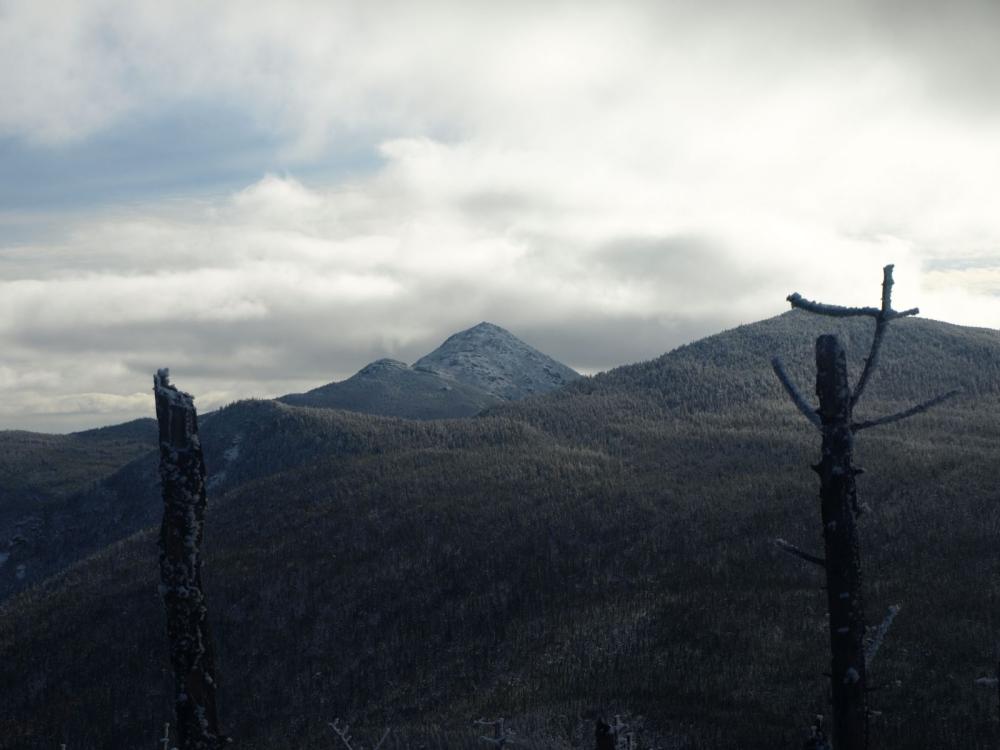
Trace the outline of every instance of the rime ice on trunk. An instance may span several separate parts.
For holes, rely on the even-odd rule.
[[[214,750],[226,744],[218,729],[213,648],[208,626],[206,601],[201,582],[201,546],[206,503],[204,462],[198,434],[197,417],[192,397],[169,384],[168,370],[162,369],[154,377],[154,390],[160,442],[160,472],[164,503],[164,512],[159,542],[160,554],[161,591],[166,611],[171,663],[175,676],[177,727],[180,750]]]
[[[862,575],[856,523],[857,501],[851,423],[851,390],[848,384],[845,352],[835,336],[825,334],[816,341],[817,390],[822,433],[822,459],[816,468],[821,480],[821,511],[826,554],[825,559],[831,653],[831,678],[834,712],[834,746],[838,748],[864,748],[867,718],[866,695],[866,668],[864,652],[865,624],[861,591]]]

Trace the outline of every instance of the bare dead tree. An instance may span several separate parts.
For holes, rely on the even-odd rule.
[[[830,674],[833,702],[833,743],[836,750],[859,750],[867,746],[869,712],[867,705],[867,671],[899,607],[890,608],[889,615],[879,628],[865,628],[860,549],[856,522],[863,509],[858,502],[856,479],[861,470],[853,466],[853,440],[858,431],[904,419],[924,411],[959,393],[953,390],[900,413],[856,423],[852,414],[875,370],[887,326],[894,319],[919,314],[917,307],[902,312],[891,309],[892,264],[883,268],[881,307],[845,307],[809,301],[796,292],[787,298],[792,306],[815,314],[841,318],[859,316],[874,318],[875,328],[871,348],[854,390],[849,386],[845,352],[835,335],[822,335],[816,339],[816,390],[820,407],[814,410],[792,381],[778,358],[772,360],[773,369],[798,410],[822,432],[821,461],[811,467],[819,476],[825,557],[813,556],[782,540],[775,541],[783,550],[825,569],[829,616],[829,634],[832,660]]]
[[[217,750],[229,741],[219,733],[216,703],[216,681],[213,646],[207,619],[208,610],[201,579],[201,547],[206,504],[204,460],[198,433],[197,416],[192,397],[170,384],[168,370],[160,369],[154,377],[154,392],[160,444],[160,473],[164,504],[164,511],[159,542],[161,583],[160,590],[165,605],[171,664],[175,678],[175,706],[180,750]]]

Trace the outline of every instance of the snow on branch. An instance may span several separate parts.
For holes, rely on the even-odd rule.
[[[772,367],[779,380],[795,405],[799,410],[815,427],[820,428],[822,427],[821,419],[816,410],[812,408],[798,389],[785,370],[782,362],[779,357],[774,357],[771,361]]]
[[[826,315],[832,317],[841,317],[862,316],[877,317],[881,314],[879,308],[869,307],[848,307],[821,303],[805,299],[800,293],[793,293],[786,298],[793,307],[817,314]]]
[[[803,297],[798,293],[793,293],[786,298],[792,306],[812,313],[834,317],[849,317],[864,316],[878,318],[882,316],[882,312],[879,308],[871,307],[849,307],[826,304],[808,300]],[[888,319],[911,316],[919,314],[919,308],[913,308],[903,311],[890,311]]]
[[[940,395],[923,403],[917,405],[905,411],[872,420],[860,422],[852,423],[851,428],[853,432],[857,432],[866,429],[891,423],[902,420],[926,411],[935,406],[961,393],[961,389],[956,389]]]
[[[882,304],[881,308],[869,307],[850,307],[826,304],[805,299],[800,293],[793,293],[786,298],[792,306],[812,313],[834,317],[844,317],[863,316],[872,317],[886,322],[894,318],[916,315],[920,312],[918,308],[913,308],[903,311],[894,311],[891,307],[891,290],[893,285],[892,274],[894,266],[890,264],[883,268],[884,277],[883,284]]]

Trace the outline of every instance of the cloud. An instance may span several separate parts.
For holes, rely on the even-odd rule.
[[[114,200],[70,213],[42,204],[0,213],[0,395],[4,425],[80,427],[149,412],[139,399],[154,368],[167,365],[205,409],[238,397],[294,392],[348,375],[378,355],[413,361],[458,328],[491,319],[580,369],[591,371],[657,355],[694,337],[782,311],[789,291],[852,305],[877,299],[881,264],[896,262],[899,305],[958,322],[1000,325],[995,283],[1000,225],[993,208],[1000,153],[993,86],[1000,55],[985,33],[997,13],[991,3],[958,3],[942,19],[935,7],[917,3],[671,3],[298,3],[266,4],[134,3],[95,1],[60,5],[14,2],[0,5],[0,139],[20,169],[0,185],[12,196],[35,164],[80,163],[88,178],[70,185],[115,184]],[[129,190],[148,182],[174,181],[168,195]],[[363,168],[344,168],[344,154],[362,155]],[[128,158],[114,159],[118,139],[128,142]]]

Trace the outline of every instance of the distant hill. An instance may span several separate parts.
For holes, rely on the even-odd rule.
[[[538,397],[496,404],[474,419],[415,421],[260,401],[236,403],[205,418],[203,435],[211,485],[204,577],[219,655],[222,722],[241,747],[275,750],[329,745],[328,720],[343,717],[357,737],[376,737],[389,724],[400,746],[476,746],[470,717],[503,716],[526,744],[573,746],[593,742],[593,716],[632,713],[647,717],[642,744],[666,748],[798,748],[814,715],[828,712],[828,640],[821,574],[773,546],[779,535],[812,552],[822,551],[816,477],[808,467],[818,457],[820,436],[789,403],[769,368],[775,353],[810,397],[815,335],[836,331],[844,342],[856,378],[871,335],[870,320],[833,321],[792,312],[705,338],[653,360],[579,380]],[[904,318],[889,327],[878,371],[856,413],[862,418],[880,416],[958,386],[964,395],[912,420],[859,434],[856,449],[861,500],[871,508],[860,520],[868,620],[878,622],[890,603],[902,607],[872,671],[872,746],[884,750],[999,747],[995,692],[974,685],[995,669],[997,598],[990,584],[1000,579],[996,541],[1000,518],[995,470],[1000,453],[1000,332]],[[150,528],[96,549],[90,557],[0,604],[0,735],[11,748],[50,748],[67,738],[89,747],[151,747],[173,707],[157,582],[155,457],[151,453],[99,483],[110,504],[80,522],[80,535],[147,507]],[[99,494],[78,495],[83,507],[98,507]]]
[[[503,328],[487,322],[481,322],[476,326],[452,335],[438,348],[413,364],[414,369],[431,372],[459,382],[475,386],[497,398],[510,401],[548,392],[561,387],[579,378],[579,373],[528,345]]]
[[[155,449],[157,443],[155,419],[141,419],[116,426],[63,435],[51,435],[20,431],[0,431],[0,599],[63,566],[39,570],[28,562],[37,546],[44,545],[59,551],[62,541],[51,536],[48,531],[64,524],[60,519],[68,515],[73,517],[70,527],[79,523],[79,509],[70,509],[74,504],[69,498],[92,491],[104,479],[110,477],[137,458]]]
[[[286,404],[319,408],[333,408],[378,415],[417,419],[446,419],[472,416],[503,401],[517,400],[554,390],[580,377],[578,373],[526,344],[508,331],[491,323],[483,322],[471,328],[452,335],[439,347],[410,366],[394,359],[381,359],[371,363],[347,380],[330,383],[304,393],[282,396],[278,400]]]
[[[382,359],[368,365],[347,380],[328,384],[302,394],[291,394],[277,399],[285,404],[322,408],[333,408],[378,415],[393,416],[411,419],[435,419],[473,416],[489,406],[499,403],[500,399],[474,386],[425,370],[412,368],[402,362],[390,359]]]
[[[43,500],[67,495],[109,474],[140,454],[156,446],[156,422],[151,419],[141,419],[115,426],[62,435],[54,435],[21,431],[0,431],[0,517],[15,498]]]

